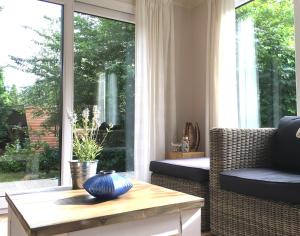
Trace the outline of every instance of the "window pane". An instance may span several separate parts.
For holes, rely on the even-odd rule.
[[[25,190],[36,188],[57,185],[60,174],[60,151],[59,147],[60,115],[61,54],[61,18],[62,6],[34,0],[0,0],[0,29],[1,33],[0,56],[0,197],[7,191]]]
[[[279,120],[282,116],[289,115],[296,115],[296,93],[295,68],[294,4],[292,0],[256,0],[241,7],[236,10],[237,26],[237,73],[238,79],[240,123],[240,127],[272,127],[277,126]]]
[[[100,120],[101,125],[99,143],[108,123],[113,125],[113,130],[108,136],[104,144],[104,150],[97,157],[99,160],[98,169],[111,169],[122,172],[127,171],[133,171],[134,167],[133,162],[134,122],[134,88],[135,28],[133,24],[84,14],[76,12],[74,20],[75,54],[74,110],[79,115],[85,107],[92,109],[92,106],[97,105],[100,111]]]

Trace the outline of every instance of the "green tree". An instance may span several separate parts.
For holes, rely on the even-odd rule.
[[[109,160],[102,162],[103,168],[115,166],[114,170],[125,171],[125,158],[128,153],[133,153],[132,149],[133,145],[127,144],[126,140],[133,139],[133,129],[127,129],[126,133],[124,128],[129,126],[133,127],[134,107],[134,74],[135,28],[133,24],[87,15],[79,13],[75,13],[74,18],[74,95],[74,109],[76,113],[81,113],[83,107],[97,104],[97,99],[99,76],[102,74],[108,75],[112,73],[116,74],[118,91],[117,96],[118,101],[119,125],[115,126],[113,131],[108,138],[105,147],[126,147],[126,151],[114,149],[105,150],[103,156],[107,156],[109,151]],[[61,21],[60,19],[52,19],[45,17],[50,26],[45,29],[32,29],[28,28],[37,34],[35,44],[40,47],[39,53],[29,58],[21,58],[10,56],[14,63],[12,66],[18,69],[35,75],[38,79],[34,84],[24,89],[21,93],[21,99],[25,104],[39,108],[35,115],[50,114],[49,119],[44,123],[45,127],[52,127],[58,124],[59,113],[61,79],[61,32],[56,30]],[[110,99],[106,94],[106,101]],[[111,165],[106,165],[109,161]]]
[[[48,128],[57,126],[59,122],[59,111],[61,79],[61,32],[54,30],[56,25],[59,24],[60,20],[55,20],[45,17],[45,18],[49,23],[47,29],[41,29],[39,30],[33,29],[27,26],[25,28],[36,34],[37,40],[32,41],[39,47],[39,53],[29,58],[22,58],[11,56],[9,57],[15,62],[12,67],[25,72],[33,74],[37,77],[37,81],[32,85],[24,88],[19,95],[23,105],[28,106],[33,106],[35,109],[34,115],[38,117],[38,116],[50,115],[43,125]]]
[[[260,111],[261,121],[261,127],[271,127],[276,126],[279,118],[285,115],[296,115],[296,109],[295,56],[294,7],[293,0],[256,0],[241,7],[236,11],[237,15],[237,23],[247,18],[253,19],[255,28],[257,63],[257,69],[259,81]]]
[[[122,22],[90,16],[79,13],[75,15],[74,23],[75,31],[74,39],[75,45],[75,89],[74,93],[76,94],[74,103],[75,105],[75,110],[81,110],[80,106],[84,104],[91,105],[96,103],[96,96],[98,85],[98,81],[100,73],[104,73],[108,74],[113,73],[117,74],[118,79],[119,97],[119,110],[123,116],[123,122],[126,104],[126,89],[125,85],[134,87],[134,81],[131,80],[131,84],[128,85],[129,78],[132,74],[134,70],[134,49],[135,45],[134,32],[134,25]]]
[[[0,154],[2,149],[2,152],[4,148],[8,139],[8,117],[10,114],[10,106],[9,108],[10,101],[9,94],[6,89],[4,83],[4,79],[3,70],[4,69],[0,68]]]
[[[127,83],[134,70],[134,50],[134,25],[102,18],[76,13],[74,19],[74,35],[75,41],[74,50],[75,54],[74,65],[74,77],[75,111],[81,111],[83,106],[95,104],[98,85],[98,81],[100,73],[116,73],[118,77],[119,96],[119,111],[125,113],[126,101],[126,86],[130,86],[134,89],[134,82],[132,79],[130,85]],[[22,100],[25,104],[40,108],[39,110],[40,114],[47,113],[52,115],[48,119],[49,124],[57,124],[58,111],[57,107],[60,102],[61,62],[61,32],[50,29],[58,28],[53,26],[60,23],[60,20],[55,20],[45,17],[49,24],[49,28],[36,30],[31,28],[41,39],[35,42],[41,49],[38,54],[30,58],[21,58],[10,56],[15,63],[13,66],[18,69],[35,75],[39,78],[35,84],[24,89],[21,95]]]
[[[16,85],[12,85],[11,89],[8,91],[9,103],[10,106],[14,106],[16,107],[20,106],[20,98]]]

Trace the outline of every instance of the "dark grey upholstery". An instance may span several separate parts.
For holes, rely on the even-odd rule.
[[[227,191],[220,188],[220,173],[231,170],[235,170],[245,168],[270,168],[271,164],[272,141],[275,134],[278,130],[270,128],[256,129],[229,129],[215,128],[210,131],[210,165],[210,214],[211,216],[210,227],[212,235],[225,236],[299,236],[300,228],[300,204],[291,204],[287,202],[269,200],[244,194],[240,194],[233,191]]]
[[[150,164],[150,171],[151,171],[158,174],[176,177],[195,181],[200,183],[203,182],[207,182],[209,178],[209,168],[210,162],[208,157],[203,157],[199,158],[181,159],[176,160],[172,160],[152,161]]]
[[[271,156],[273,165],[278,168],[285,170],[292,170],[300,172],[300,139],[296,137],[296,133],[300,126],[300,117],[292,116],[285,116],[280,120],[278,128],[273,138],[273,143],[271,151]]]
[[[300,203],[300,174],[294,173],[278,170],[266,168],[246,168],[244,169],[228,170],[220,173],[220,185],[222,190],[232,191],[238,193],[252,196],[260,198],[288,203],[296,204]]]

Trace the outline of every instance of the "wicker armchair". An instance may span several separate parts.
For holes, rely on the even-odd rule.
[[[210,175],[210,196],[211,234],[221,236],[246,236],[293,236],[300,235],[300,205],[284,204],[286,203],[259,199],[255,197],[248,196],[220,189],[220,184],[219,175],[222,171],[242,168],[269,167],[271,164],[270,157],[271,139],[277,129],[225,129],[215,128],[210,131],[211,164]]]

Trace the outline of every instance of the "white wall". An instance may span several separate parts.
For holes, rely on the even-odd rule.
[[[204,150],[205,109],[204,105],[205,101],[205,89],[206,59],[206,51],[207,9],[207,5],[205,1],[202,1],[197,7],[191,8],[179,6],[175,6],[175,44],[176,56],[175,60],[176,70],[176,86],[178,98],[177,99],[177,128],[178,138],[182,137],[182,132],[185,122],[190,121],[199,123],[201,135],[201,150]]]
[[[182,135],[182,131],[184,127],[185,122],[193,119],[193,110],[191,109],[192,99],[192,94],[191,92],[193,84],[194,77],[193,72],[193,60],[194,60],[191,46],[192,40],[191,34],[192,30],[191,23],[191,9],[183,7],[176,5],[175,8],[174,18],[175,32],[175,69],[176,81],[177,109],[177,136],[179,140]]]
[[[208,6],[206,1],[203,1],[200,5],[192,10],[192,36],[193,40],[192,44],[193,50],[192,50],[194,58],[193,63],[193,79],[194,77],[192,95],[193,93],[193,121],[199,122],[200,129],[201,133],[201,150],[204,150],[205,140],[205,119],[206,115],[205,106],[205,87],[206,67],[207,43]]]

